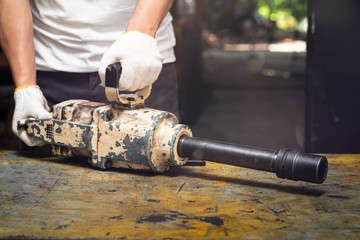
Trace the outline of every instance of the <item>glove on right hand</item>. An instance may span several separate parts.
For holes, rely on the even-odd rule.
[[[123,33],[121,36],[104,54],[102,58],[98,72],[101,79],[101,85],[105,87],[105,75],[107,66],[113,63],[120,62],[122,66],[122,73],[119,82],[119,90],[130,91],[136,91],[152,84],[156,81],[161,71],[163,58],[157,47],[157,42],[154,38],[142,33],[134,31]]]
[[[17,125],[18,121],[23,121],[31,117],[38,119],[53,118],[49,111],[50,109],[44,96],[42,92],[38,86],[30,86],[22,88],[16,90],[14,94],[15,104],[15,108],[12,121],[12,129],[16,136],[18,136],[23,142],[29,146],[40,146],[45,144],[43,142],[28,135],[25,129],[17,129]]]

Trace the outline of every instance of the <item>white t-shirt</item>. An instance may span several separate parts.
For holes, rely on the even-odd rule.
[[[36,62],[37,70],[54,71],[77,72],[97,72],[102,55],[121,34],[125,31],[135,7],[137,0],[35,0],[29,0],[33,15],[34,29],[34,39]],[[156,34],[156,38],[159,50],[164,58],[164,63],[175,62],[175,57],[173,49],[175,45],[175,38],[172,23],[172,16],[168,13],[161,24]]]

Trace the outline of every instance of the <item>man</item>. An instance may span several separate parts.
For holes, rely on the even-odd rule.
[[[169,10],[173,1],[169,0],[113,0],[109,1],[93,0],[78,0],[74,1],[60,0],[38,0],[29,2],[25,0],[0,0],[0,43],[9,63],[16,89],[14,94],[15,108],[12,127],[15,134],[29,146],[35,146],[42,143],[28,136],[25,130],[17,130],[16,125],[17,121],[31,117],[40,118],[51,118],[49,106],[68,99],[85,99],[96,101],[105,102],[104,88],[98,86],[104,84],[105,69],[110,63],[121,62],[123,68],[122,75],[119,80],[119,86],[121,90],[134,91],[154,83],[152,94],[147,102],[147,106],[177,112],[177,98],[173,48],[175,43]]]

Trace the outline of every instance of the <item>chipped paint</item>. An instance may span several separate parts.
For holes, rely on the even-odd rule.
[[[76,148],[85,149],[90,150],[90,143],[91,139],[90,132],[90,128],[93,127],[89,125],[77,124],[70,122],[61,121],[57,120],[54,120],[53,122],[55,130],[53,138],[55,143],[60,146]]]
[[[177,153],[177,143],[182,135],[192,136],[191,130],[187,125],[179,124],[176,117],[172,113],[147,108],[129,109],[119,108],[114,105],[107,105],[89,102],[84,100],[70,100],[54,106],[53,119],[45,121],[41,120],[33,120],[28,122],[28,130],[29,134],[48,143],[53,144],[53,154],[63,156],[69,156],[80,153],[90,157],[89,162],[95,167],[104,169],[110,167],[150,170],[154,172],[165,172],[172,166],[180,166],[186,164],[187,158],[180,157]],[[45,126],[52,125],[51,139],[45,139],[46,131]]]
[[[53,139],[52,130],[47,126],[51,126],[52,129],[53,123],[52,119],[43,119],[37,120],[33,119],[29,119],[27,122],[27,131],[29,135],[34,137],[38,139],[47,143],[53,144],[54,143]]]
[[[120,94],[118,87],[106,87],[105,89],[105,93],[108,100],[113,103],[118,105],[120,108],[135,109],[142,107],[144,107],[144,102],[149,96],[151,92],[151,85],[141,89],[134,93],[126,94]]]

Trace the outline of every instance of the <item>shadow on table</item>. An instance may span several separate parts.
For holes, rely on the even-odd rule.
[[[218,175],[217,173],[200,172],[194,169],[186,168],[176,168],[169,170],[171,171],[165,175],[172,177],[182,176],[192,178],[198,178],[210,181],[218,182],[218,181],[227,183],[234,184],[241,186],[246,186],[255,188],[272,189],[283,192],[294,194],[298,194],[310,196],[319,197],[326,193],[326,190],[315,189],[316,185],[312,184],[314,187],[308,185],[306,186],[300,186],[287,185],[285,181],[292,181],[290,180],[280,180],[284,182],[277,183],[265,182],[261,182],[257,180],[250,180],[237,177],[237,178]]]
[[[312,186],[300,186],[286,185],[285,181],[289,181],[291,180],[283,180],[284,182],[279,183],[261,182],[257,180],[252,180],[222,176],[218,174],[199,171],[199,168],[206,168],[206,166],[200,167],[177,167],[171,168],[168,172],[162,174],[168,177],[176,177],[180,176],[192,178],[198,178],[210,181],[219,181],[234,184],[241,186],[247,186],[255,188],[273,189],[279,191],[294,194],[298,194],[317,197],[321,196],[327,191],[313,188]],[[122,169],[112,168],[104,170],[92,167],[88,162],[87,157],[82,156],[60,157],[51,156],[51,154],[45,153],[47,154],[36,152],[18,152],[17,155],[42,161],[52,162],[52,163],[84,168],[92,168],[96,171],[117,172],[120,174],[128,174],[140,176],[148,176],[146,177],[158,176],[159,174],[151,172],[128,169]]]

